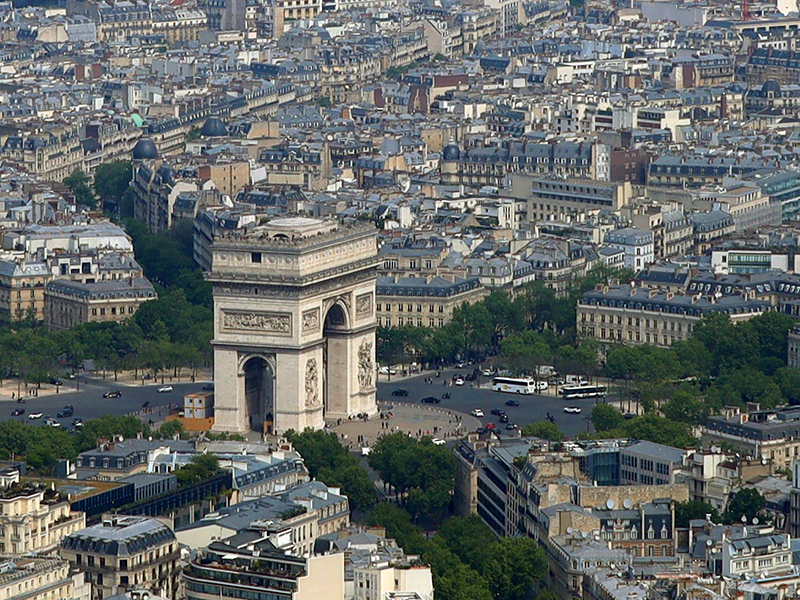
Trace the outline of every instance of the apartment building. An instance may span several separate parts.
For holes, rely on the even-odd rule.
[[[795,569],[792,556],[791,539],[788,534],[775,531],[762,532],[745,528],[743,535],[735,535],[725,540],[721,547],[721,557],[722,575],[727,578],[748,580],[757,577],[764,579],[768,577],[778,577],[791,573]]]
[[[68,562],[61,559],[29,556],[1,562],[2,572],[0,576],[0,598],[26,600],[52,600],[56,599],[91,600],[91,588],[85,581],[83,572],[73,572]]]
[[[266,540],[247,543],[248,537],[239,536],[227,540],[215,541],[192,557],[183,575],[183,584],[186,600],[217,600],[221,598],[268,598],[272,600],[340,600],[345,597],[344,576],[345,553],[334,553],[321,556],[301,557],[275,547]]]
[[[59,550],[60,557],[69,561],[73,568],[85,573],[86,581],[92,585],[92,600],[99,600],[125,592],[130,588],[145,588],[165,597],[174,598],[179,589],[180,565],[180,553],[175,535],[169,527],[155,518],[135,516],[114,515],[103,518],[101,523],[79,530],[63,538]]]
[[[13,134],[8,136],[0,148],[0,156],[8,165],[15,165],[24,171],[35,175],[44,180],[61,181],[67,177],[76,169],[84,169],[84,151],[81,141],[81,133],[79,125],[65,122],[40,122],[27,128],[21,127]]]
[[[586,293],[577,304],[577,317],[579,336],[596,339],[606,346],[617,343],[637,344],[651,344],[668,348],[676,341],[686,340],[690,337],[693,326],[710,312],[721,312],[727,314],[733,322],[744,321],[773,309],[769,301],[758,299],[751,293],[723,296],[667,292],[625,284],[621,285],[599,286],[594,290]]]
[[[0,491],[0,554],[15,555],[50,552],[55,549],[62,538],[85,527],[86,522],[85,513],[72,511],[67,497],[43,484],[29,482],[19,483],[19,472],[6,470],[0,474],[0,479],[4,487]]]
[[[788,332],[788,340],[787,363],[789,367],[800,368],[800,326],[795,326]]]
[[[438,276],[430,277],[385,277],[378,277],[376,292],[376,305],[378,325],[387,327],[407,325],[434,327],[441,327],[450,321],[455,309],[464,303],[473,304],[490,293],[481,284],[477,277],[464,278],[456,277],[447,278]]]
[[[627,227],[609,231],[605,236],[604,242],[611,247],[620,250],[624,253],[624,266],[636,272],[640,271],[655,260],[654,243],[654,236],[652,232],[639,229],[635,227]]]
[[[543,177],[521,173],[515,173],[510,176],[510,195],[515,198],[527,200],[527,210],[528,220],[533,222],[558,220],[563,221],[580,220],[589,213],[595,213],[603,210],[617,211],[629,202],[633,194],[630,182],[606,182],[583,179],[559,179]]]
[[[461,150],[454,144],[446,145],[442,156],[441,171],[443,183],[480,187],[486,185],[506,187],[511,174],[526,173],[540,177],[576,178],[597,181],[608,181],[610,177],[610,147],[603,144],[587,142],[515,142],[500,145]],[[527,189],[521,191],[522,195],[513,194],[516,198],[528,199],[528,193]]]
[[[709,418],[701,431],[701,441],[705,447],[724,442],[736,448],[743,455],[759,459],[772,460],[775,468],[791,468],[793,459],[800,457],[800,407],[786,407],[769,410],[760,410],[757,404],[745,411],[737,407],[726,407],[723,413]]]
[[[144,277],[86,283],[78,281],[59,280],[50,282],[46,285],[44,295],[44,321],[52,329],[67,329],[82,323],[95,322],[122,322],[133,317],[143,303],[158,298],[151,283]]]

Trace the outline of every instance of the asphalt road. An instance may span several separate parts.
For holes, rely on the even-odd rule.
[[[440,404],[433,405],[470,414],[473,409],[480,408],[486,415],[479,420],[485,425],[493,421],[501,434],[505,433],[505,424],[501,424],[497,416],[491,415],[490,410],[497,408],[504,410],[508,415],[510,421],[520,426],[530,423],[545,420],[548,412],[555,418],[555,424],[569,437],[573,437],[591,427],[588,418],[597,399],[574,399],[566,401],[554,396],[542,395],[519,395],[495,392],[486,387],[482,389],[471,389],[468,382],[463,386],[454,386],[444,387],[443,380],[457,372],[465,374],[471,371],[468,369],[443,371],[441,378],[433,378],[434,384],[426,384],[423,377],[416,377],[386,382],[382,381],[378,383],[378,398],[390,402],[393,398],[390,393],[398,388],[408,390],[408,397],[396,397],[395,400],[416,403],[426,396],[436,396],[440,398],[446,392],[451,394],[451,399],[442,399]],[[582,408],[581,414],[570,414],[562,412],[565,406],[578,406]],[[507,407],[504,402],[513,399],[520,401],[520,407]],[[481,383],[487,386],[488,379],[481,376]]]
[[[128,386],[115,383],[112,376],[105,380],[99,379],[87,379],[81,376],[79,393],[75,391],[76,380],[67,381],[67,385],[60,387],[60,393],[36,398],[27,398],[24,404],[11,400],[0,402],[0,420],[15,419],[38,425],[43,423],[44,419],[31,421],[27,418],[30,413],[40,412],[55,419],[57,414],[66,404],[74,405],[74,417],[57,419],[63,426],[70,427],[73,418],[79,417],[86,421],[108,415],[123,415],[132,413],[141,409],[144,402],[150,401],[150,407],[157,409],[162,406],[183,404],[183,394],[200,391],[205,383],[166,383],[175,387],[172,393],[157,393],[157,389],[162,385]],[[109,399],[103,398],[103,393],[112,390],[119,390],[122,394],[121,398]],[[12,417],[11,412],[18,408],[22,408],[26,411],[22,416]]]

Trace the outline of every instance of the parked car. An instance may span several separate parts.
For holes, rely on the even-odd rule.
[[[48,382],[53,385],[60,386],[64,385],[64,383],[61,379],[55,378],[52,379]]]
[[[170,393],[174,391],[174,389],[172,385],[164,385],[166,386],[162,386],[157,389],[157,393]]]
[[[74,418],[71,423],[73,427],[78,428],[83,427],[84,424],[82,418],[78,417]]]
[[[382,375],[393,375],[397,374],[397,370],[396,369],[385,366],[379,368],[378,373]]]
[[[477,380],[478,375],[473,372],[474,373],[467,374],[465,378],[467,382],[468,381],[473,381]]]
[[[512,399],[505,402],[505,405],[511,407],[519,407],[521,403],[517,400]]]
[[[471,411],[471,415],[475,417],[481,418],[484,417],[484,413],[482,409],[476,408]]]
[[[61,423],[56,420],[51,418],[45,420],[45,424],[52,427],[61,427]]]
[[[11,416],[19,416],[24,414],[26,409],[18,408],[16,409],[15,409],[11,412]]]
[[[401,388],[400,388],[393,390],[391,393],[392,396],[407,397],[409,394],[408,390]]]
[[[536,391],[544,391],[548,389],[548,383],[545,381],[539,381],[535,382],[535,387]]]
[[[421,403],[425,403],[438,404],[441,402],[440,398],[433,396],[429,396],[421,399]]]
[[[40,419],[44,416],[42,412],[40,412],[29,413],[28,418],[30,420]]]
[[[570,407],[565,407],[564,410],[565,413],[576,414],[582,413],[582,409],[580,407],[572,406]]]
[[[103,396],[105,398],[119,398],[122,396],[121,391],[117,390],[112,390],[114,391],[109,391],[104,393]]]

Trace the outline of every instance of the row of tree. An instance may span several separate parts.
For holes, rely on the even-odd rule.
[[[434,364],[446,364],[458,358],[480,357],[501,352],[509,364],[523,366],[554,363],[559,367],[571,370],[589,371],[597,366],[597,347],[587,343],[576,345],[575,324],[577,299],[585,292],[601,282],[607,282],[612,278],[630,278],[633,274],[625,270],[602,266],[593,269],[583,278],[574,282],[565,295],[559,296],[541,281],[534,281],[525,286],[512,297],[506,291],[496,291],[474,304],[464,304],[454,310],[451,321],[442,327],[418,327],[410,325],[379,328],[377,344],[378,358],[384,365],[416,361]]]
[[[132,175],[131,162],[126,160],[119,160],[99,165],[95,171],[93,180],[79,168],[74,171],[62,181],[69,189],[78,205],[82,205],[92,209],[96,208],[99,200],[103,207],[126,212],[132,216],[132,200],[130,188],[130,183]]]

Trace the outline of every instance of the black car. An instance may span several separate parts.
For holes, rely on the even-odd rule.
[[[407,397],[409,394],[408,390],[400,388],[393,390],[391,393],[392,396],[396,396]]]
[[[477,378],[477,374],[473,373],[469,373],[471,374],[467,374],[465,378],[467,382],[468,381],[475,381]]]
[[[122,396],[121,391],[117,390],[113,390],[115,391],[110,391],[103,394],[104,399],[105,398],[119,398]]]
[[[503,414],[499,416],[499,421],[502,423],[508,423],[509,421],[509,417],[505,414]]]
[[[429,396],[421,399],[421,403],[425,403],[438,404],[442,401],[438,398],[433,396]]]
[[[508,423],[505,428],[505,429],[510,431],[513,430],[517,429],[517,425],[513,423]]]
[[[63,418],[73,416],[74,412],[74,408],[70,405],[66,406],[62,409],[62,410],[57,413],[57,418]]]
[[[78,428],[83,426],[83,421],[80,417],[76,417],[75,419],[74,417],[71,423],[74,427]]]
[[[17,409],[16,409],[11,412],[11,416],[19,416],[24,414],[25,413],[25,409],[19,408]]]
[[[517,400],[512,399],[505,402],[505,405],[511,407],[516,407],[520,406],[520,402]]]
[[[499,416],[500,415],[505,414],[503,410],[498,408],[497,408],[490,410],[490,414],[493,415]]]

